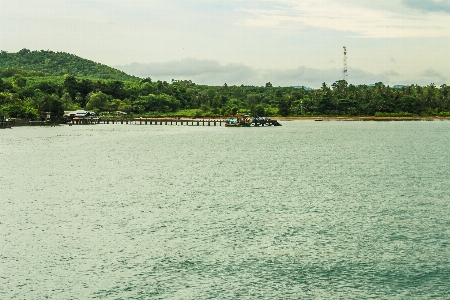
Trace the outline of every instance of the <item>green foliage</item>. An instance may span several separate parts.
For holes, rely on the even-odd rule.
[[[38,110],[30,105],[30,103],[18,104],[20,103],[17,103],[13,104],[9,104],[0,106],[0,118],[6,117],[17,118],[21,118],[25,119],[36,120],[37,119],[39,115]]]
[[[173,112],[177,111],[180,107],[180,101],[173,96],[162,93],[158,95],[150,94],[146,96],[139,96],[138,100],[134,103],[139,103],[143,107],[145,111],[160,112],[160,113]]]
[[[86,77],[121,80],[138,80],[138,78],[129,75],[121,71],[115,69],[68,53],[48,51],[31,51],[27,49],[23,49],[16,53],[2,52],[0,56],[0,77],[9,77],[17,73],[23,76],[35,76],[35,74],[44,74],[62,76],[66,74],[82,77]]]
[[[49,76],[49,74],[46,74],[42,72],[33,71],[31,70],[27,70],[16,68],[6,68],[2,69],[0,66],[0,74],[0,78],[5,78],[12,77],[17,74],[25,77],[29,77],[33,76],[37,77],[44,76]],[[0,65],[2,67],[1,60],[0,61]]]
[[[26,86],[27,82],[27,80],[22,76],[18,74],[15,74],[13,77],[13,86],[18,88],[22,88]]]
[[[100,91],[98,92],[92,92],[87,96],[88,100],[86,104],[86,109],[97,112],[98,113],[104,111],[110,111],[113,103],[111,103],[112,101],[112,97]]]
[[[64,110],[63,105],[58,96],[53,94],[53,95],[44,94],[43,97],[42,105],[40,107],[40,111],[45,112],[50,112],[52,120],[56,120],[60,118],[64,113]]]

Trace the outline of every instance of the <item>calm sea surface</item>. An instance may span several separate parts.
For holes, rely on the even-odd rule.
[[[369,299],[450,299],[450,122],[336,122],[292,121],[282,123],[283,127],[237,128],[185,126],[125,125],[61,126],[54,128],[25,127],[0,130],[0,299]]]

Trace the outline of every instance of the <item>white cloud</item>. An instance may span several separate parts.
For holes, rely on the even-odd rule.
[[[448,79],[438,72],[432,69],[428,69],[424,71],[418,74],[425,79],[430,80],[436,80],[437,82],[441,82],[447,80],[445,79]]]
[[[450,1],[448,0],[402,0],[402,3],[407,6],[412,8],[422,10],[420,11],[439,12],[443,12],[450,13]]]
[[[223,85],[224,83],[231,84],[255,84],[259,80],[259,76],[258,72],[242,64],[221,64],[217,61],[196,59],[192,58],[186,58],[181,60],[162,62],[149,63],[145,64],[135,63],[114,67],[128,73],[140,77],[150,77],[155,80],[163,80],[170,81],[174,79],[180,80],[184,79],[193,81],[200,84]]]
[[[283,70],[278,69],[260,69],[254,68],[241,64],[221,64],[217,61],[211,60],[202,60],[189,58],[183,60],[144,64],[135,63],[128,65],[116,66],[114,67],[125,72],[142,78],[146,77],[150,77],[154,80],[161,80],[170,81],[174,79],[180,80],[184,79],[192,81],[199,84],[216,85],[222,85],[226,83],[229,85],[247,85],[264,86],[266,82],[271,82],[275,86],[290,86],[299,85],[308,86],[314,88],[319,88],[324,81],[329,85],[338,80],[342,79],[342,74],[340,69],[320,69],[301,67]],[[348,82],[355,84],[368,84],[381,81],[388,84],[388,76],[395,75],[391,72],[387,74],[372,74],[359,69],[350,69],[349,72],[352,76]]]
[[[269,9],[249,9],[237,10],[242,13],[248,13],[241,24],[247,26],[297,28],[306,26],[335,31],[347,32],[351,36],[371,38],[428,37],[450,36],[450,25],[448,16],[436,15],[408,15],[396,12],[369,8],[346,2],[338,2],[331,0],[305,0],[301,1],[285,0],[274,1],[287,6],[283,9],[276,7]]]

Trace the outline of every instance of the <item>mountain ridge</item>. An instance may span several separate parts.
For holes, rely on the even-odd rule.
[[[139,77],[133,76],[109,66],[68,53],[64,52],[54,52],[49,50],[31,51],[25,48],[15,53],[11,53],[4,51],[0,51],[0,69],[17,69],[40,73],[44,75],[62,76],[67,74],[79,77],[87,77],[103,79],[122,80],[139,80]]]

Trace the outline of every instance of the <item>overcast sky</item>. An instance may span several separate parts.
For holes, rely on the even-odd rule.
[[[387,84],[450,84],[450,0],[201,0],[0,0],[0,50],[16,52],[21,49],[62,51],[111,66],[140,77],[150,77],[154,80],[190,79],[199,84],[222,85],[263,85],[269,81],[275,86],[303,85],[317,88],[324,82],[330,84],[342,78],[343,58],[343,46],[347,46],[348,82],[355,84],[369,84],[381,81]]]

